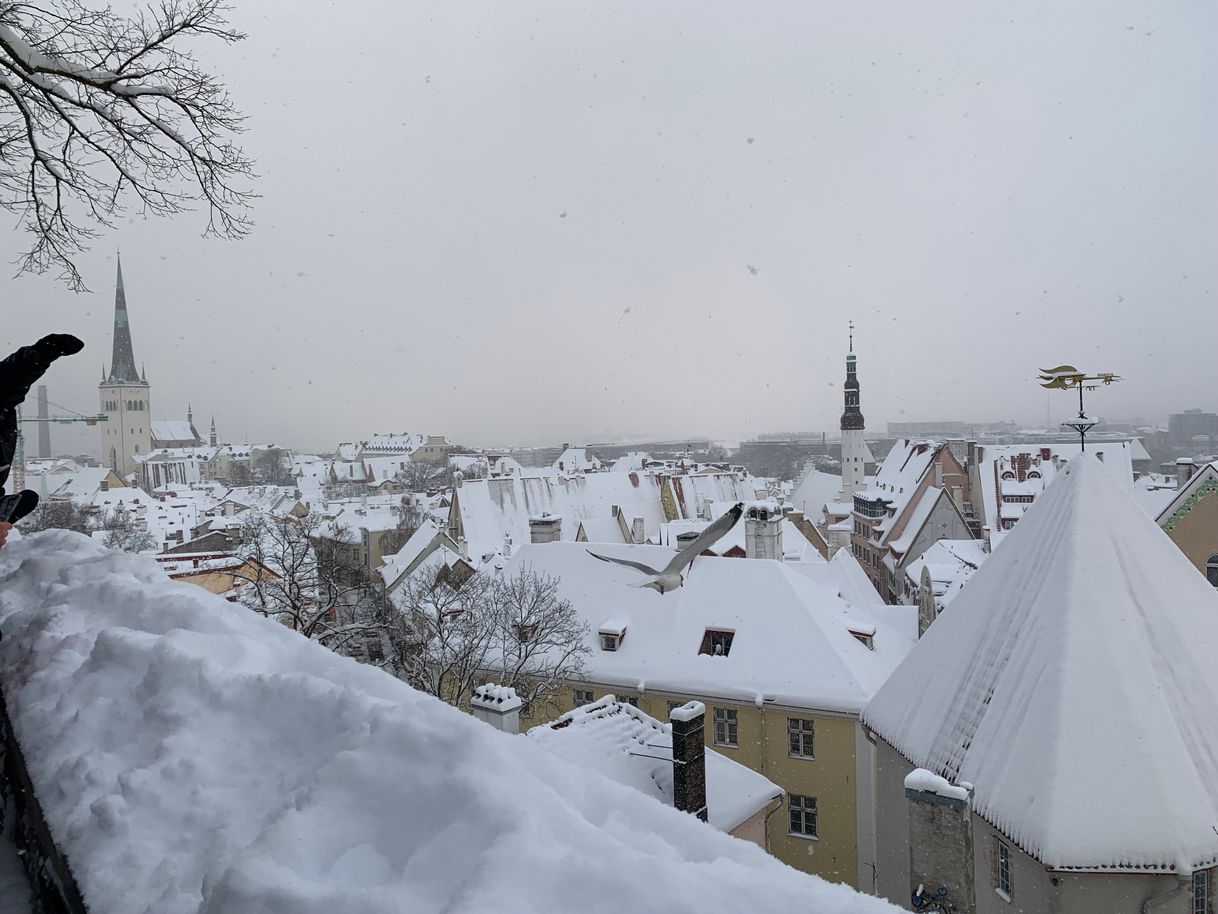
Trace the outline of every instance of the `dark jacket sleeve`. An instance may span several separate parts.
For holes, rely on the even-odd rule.
[[[19,349],[0,363],[0,408],[14,408],[22,403],[32,386],[45,373],[51,362],[33,346],[27,346]]]

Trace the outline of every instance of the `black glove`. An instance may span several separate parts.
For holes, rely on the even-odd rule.
[[[84,343],[75,336],[68,334],[49,334],[33,345],[46,360],[51,361],[62,356],[70,355],[80,352],[84,347]]]

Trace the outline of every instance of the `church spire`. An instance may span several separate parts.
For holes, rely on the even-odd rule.
[[[854,494],[864,487],[866,467],[872,458],[864,437],[864,419],[860,407],[860,387],[857,375],[857,359],[853,349],[853,321],[849,326],[849,349],[846,359],[846,380],[844,386],[844,410],[841,418],[842,476],[842,487],[838,498],[838,502],[850,502]]]
[[[857,361],[853,349],[853,322],[851,321],[849,327],[850,348],[846,360],[846,380],[844,386],[844,411],[842,415],[840,427],[842,431],[853,430],[861,430],[865,429],[864,420],[860,407],[860,387],[857,377]]]
[[[120,258],[117,269],[114,326],[113,337],[113,350],[110,373],[107,380],[112,383],[140,383],[141,381],[135,365],[127,311]]]

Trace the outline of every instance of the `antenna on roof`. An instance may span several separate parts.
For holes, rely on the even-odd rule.
[[[1085,435],[1099,422],[1086,416],[1083,403],[1083,390],[1096,390],[1102,384],[1106,386],[1123,379],[1111,372],[1100,372],[1093,375],[1088,375],[1070,365],[1062,365],[1055,368],[1041,371],[1039,377],[1042,387],[1048,389],[1070,390],[1078,389],[1079,407],[1078,416],[1074,419],[1061,424],[1065,427],[1077,431],[1080,437],[1080,450],[1085,452]]]

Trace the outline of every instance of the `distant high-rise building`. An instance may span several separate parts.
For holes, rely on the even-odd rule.
[[[1218,443],[1218,414],[1197,409],[1190,409],[1181,413],[1169,415],[1169,445],[1178,448],[1187,449],[1197,447],[1207,451],[1214,443]]]
[[[851,500],[855,492],[864,487],[866,464],[872,458],[864,438],[865,423],[860,404],[860,387],[857,375],[857,358],[853,351],[853,327],[851,323],[849,351],[846,360],[846,378],[844,386],[845,407],[840,422],[842,447],[841,467],[842,471],[842,487],[838,501],[843,502]]]
[[[107,416],[107,421],[99,424],[101,431],[101,457],[103,464],[114,469],[118,475],[125,477],[135,472],[136,465],[132,458],[133,454],[147,454],[151,449],[150,384],[136,368],[120,261],[117,269],[112,358],[109,373],[103,368],[99,392],[101,412]]]

